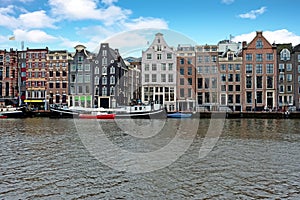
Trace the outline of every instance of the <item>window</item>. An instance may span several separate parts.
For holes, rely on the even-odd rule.
[[[184,68],[182,66],[180,69],[180,75],[184,75]]]
[[[233,74],[228,74],[228,80],[229,82],[233,82]]]
[[[217,88],[217,78],[214,77],[211,79],[212,83],[212,88]]]
[[[240,70],[241,66],[241,64],[235,64],[235,70],[238,71]]]
[[[161,74],[161,82],[166,82],[166,74]]]
[[[110,68],[110,74],[115,74],[115,68],[116,67],[112,66]]]
[[[262,91],[257,91],[256,94],[256,99],[257,97],[256,102],[258,103],[262,103],[263,99],[262,96],[263,98]]]
[[[225,82],[226,80],[226,74],[221,74],[221,81]]]
[[[94,79],[95,83],[95,85],[99,85],[99,77],[97,75]]]
[[[110,95],[113,96],[115,92],[115,87],[111,86],[110,89]]]
[[[258,62],[262,62],[263,61],[263,57],[262,54],[256,54],[256,61]]]
[[[156,71],[157,69],[157,65],[156,64],[152,64],[152,71]]]
[[[180,60],[179,61],[182,66],[184,63],[184,58],[180,58]]]
[[[268,61],[272,61],[274,59],[274,55],[271,53],[267,53],[266,56],[266,60]]]
[[[188,67],[188,75],[192,75],[192,67]]]
[[[228,60],[231,61],[232,61],[234,56],[233,53],[228,53]]]
[[[90,71],[90,64],[85,64],[85,69],[83,70],[87,71]]]
[[[287,85],[287,92],[292,92],[292,85]]]
[[[247,76],[246,79],[246,88],[252,88],[252,77],[251,76]]]
[[[221,85],[221,91],[226,91],[226,85]]]
[[[200,74],[203,72],[202,68],[203,67],[199,66],[197,68],[197,73]],[[300,67],[299,68],[300,70]]]
[[[82,64],[78,64],[78,69],[77,67],[78,71],[82,71],[83,69],[83,68]]]
[[[246,64],[246,73],[252,73],[252,64]]]
[[[286,64],[286,71],[292,71],[292,65],[293,64],[290,63]]]
[[[147,52],[146,58],[148,59],[152,59],[152,54],[148,53]]]
[[[168,74],[168,82],[173,82],[173,74]]]
[[[262,88],[262,76],[257,76],[256,79],[256,87],[258,88]]]
[[[279,72],[284,72],[284,64],[280,63],[279,66]]]
[[[76,65],[74,64],[72,65],[71,66],[71,71],[74,72],[76,71]]]
[[[202,62],[203,58],[203,56],[197,56],[197,60],[200,64]]]
[[[149,82],[149,74],[145,74],[145,82]]]
[[[62,84],[62,88],[67,88],[67,82],[63,82]]]
[[[103,58],[102,59],[102,66],[108,65],[107,64],[107,58],[105,57]]]
[[[293,81],[292,80],[292,74],[287,74],[286,76],[286,80],[289,82]]]
[[[167,53],[167,59],[172,59],[172,54],[171,53]]]
[[[102,96],[107,96],[107,87],[102,87]]]
[[[145,71],[149,71],[149,64],[145,64],[144,68],[145,66],[144,70],[145,68]]]
[[[262,74],[262,64],[256,64],[256,73],[258,74]]]
[[[173,71],[173,63],[169,63],[168,65],[168,69],[169,71]]]
[[[279,87],[279,91],[280,93],[284,93],[284,85],[280,85]]]
[[[180,88],[180,97],[184,97],[184,88]]]
[[[201,92],[198,92],[197,95],[198,99],[198,103],[200,106],[203,102],[203,96]]]
[[[263,43],[261,39],[258,39],[256,42],[256,48],[258,49],[262,49],[263,47]]]
[[[206,63],[209,63],[210,61],[210,57],[208,56],[204,56],[204,59]]]
[[[246,54],[246,61],[252,61],[252,54]]]
[[[281,84],[284,80],[284,76],[285,78],[284,74],[279,74],[279,81]]]
[[[285,48],[286,49],[283,49],[280,53],[280,60],[281,60],[285,61],[290,60],[290,51],[289,50]]]
[[[110,84],[115,84],[115,76],[111,76],[110,79]]]
[[[231,71],[233,70],[233,64],[228,64],[228,70]]]
[[[197,86],[198,84],[198,89],[202,89],[203,87],[203,78],[199,78],[197,79],[198,83]]]
[[[184,85],[184,78],[180,78],[180,85]]]
[[[240,82],[240,74],[236,74],[235,76],[235,80],[236,82]]]
[[[105,67],[102,67],[102,74],[105,74],[106,76],[107,72],[107,67],[103,66]]]
[[[267,76],[267,86],[268,90],[269,88],[273,88],[273,77],[271,76]]]
[[[221,64],[221,71],[226,71],[226,64]]]
[[[53,71],[49,71],[49,77],[53,77]]]
[[[157,78],[156,74],[152,74],[152,82],[157,82]]]
[[[104,76],[102,78],[102,85],[106,85],[107,83],[107,78],[108,77]]]
[[[81,74],[82,75],[78,75],[77,78],[77,82],[79,83],[83,83],[83,75]]]
[[[205,89],[208,89],[209,88],[209,84],[210,80],[209,78],[205,78]]]
[[[60,71],[56,71],[56,77],[59,77],[60,75]]]
[[[228,95],[228,103],[233,103],[233,95],[229,94],[231,95]]]
[[[189,65],[193,64],[192,63],[192,58],[188,58],[188,60],[187,60]]]
[[[252,92],[246,92],[246,102],[248,103],[252,103]]]
[[[161,54],[157,54],[157,60],[161,60],[162,59],[162,55]]]
[[[188,84],[191,85],[192,85],[192,78],[188,78]]]
[[[161,70],[164,71],[166,70],[166,63],[161,63]]]
[[[102,56],[107,56],[107,50],[102,50]]]
[[[56,82],[56,88],[60,88],[60,82]]]
[[[232,93],[233,89],[233,85],[228,85],[228,91],[231,91]]]
[[[273,64],[266,64],[266,69],[267,67],[266,72],[268,74],[273,74],[274,73],[274,69]]]
[[[240,85],[235,85],[235,91],[240,91]]]

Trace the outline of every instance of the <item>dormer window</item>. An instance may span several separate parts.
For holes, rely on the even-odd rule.
[[[280,60],[285,61],[290,60],[290,51],[287,49],[283,49],[280,53]]]
[[[256,41],[256,48],[261,49],[263,48],[263,44],[262,39],[261,41],[260,39]]]

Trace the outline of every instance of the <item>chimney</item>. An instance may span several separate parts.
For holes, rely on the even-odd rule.
[[[242,44],[242,48],[245,48],[247,46],[247,42],[245,41],[243,41]]]

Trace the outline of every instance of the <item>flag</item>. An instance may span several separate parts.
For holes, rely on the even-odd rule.
[[[15,36],[11,36],[10,38],[9,36],[9,40],[15,40]]]

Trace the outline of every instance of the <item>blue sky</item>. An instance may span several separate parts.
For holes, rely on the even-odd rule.
[[[300,1],[293,0],[175,0],[1,0],[0,9],[0,49],[21,48],[21,41],[25,42],[25,48],[44,48],[48,46],[50,50],[61,49],[72,51],[77,44],[83,44],[91,51],[96,51],[101,42],[109,42],[111,47],[121,49],[121,53],[140,50],[147,46],[147,42],[152,40],[156,32],[163,32],[167,41],[173,46],[189,43],[194,44],[217,44],[220,40],[227,39],[232,35],[234,41],[251,41],[255,35],[255,31],[262,30],[264,35],[270,42],[300,44],[300,27],[296,17],[300,5]],[[15,36],[15,40],[9,40],[10,36]]]

